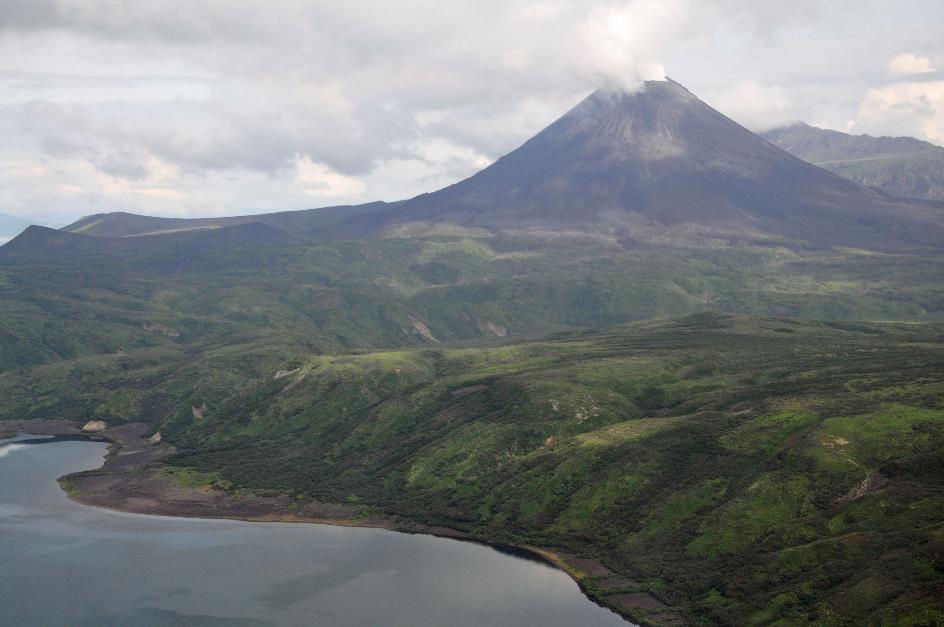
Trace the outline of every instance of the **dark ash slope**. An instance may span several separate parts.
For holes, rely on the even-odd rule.
[[[677,82],[649,82],[643,92],[632,94],[596,92],[528,142],[473,177],[437,192],[418,197],[386,216],[391,221],[445,222],[490,228],[570,228],[621,232],[631,236],[640,231],[690,225],[730,233],[757,234],[803,240],[820,245],[846,244],[882,248],[891,245],[942,245],[941,209],[898,202],[811,165],[766,142],[699,100]]]

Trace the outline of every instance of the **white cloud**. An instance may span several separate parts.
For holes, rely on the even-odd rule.
[[[926,139],[939,144],[944,144],[944,81],[936,81],[895,83],[868,90],[860,106],[856,122],[857,130],[876,135],[911,135]]]
[[[365,183],[357,178],[343,175],[333,171],[321,164],[315,163],[306,155],[297,160],[295,182],[299,184],[305,193],[320,198],[345,198],[356,197],[365,191]]]
[[[905,0],[893,9],[874,2],[866,12],[853,0],[796,0],[788,4],[732,0],[410,0],[392,4],[378,0],[241,0],[0,0],[0,163],[17,165],[0,169],[0,212],[56,218],[116,209],[172,215],[216,214],[401,198],[454,182],[515,147],[598,86],[636,88],[644,80],[669,74],[755,130],[811,114],[843,122],[856,112],[864,86],[887,78],[886,60],[905,48],[933,58],[944,52],[937,36],[944,9],[933,0]],[[812,102],[835,107],[826,114]]]
[[[661,77],[658,55],[681,14],[679,1],[628,0],[593,10],[574,3],[527,3],[524,8],[495,1],[451,4],[447,9],[424,0],[405,3],[394,16],[369,1],[339,7],[332,3],[246,1],[235,13],[218,1],[162,3],[159,11],[151,1],[63,1],[36,5],[16,2],[6,13],[8,63],[0,62],[0,74],[16,72],[15,86],[4,93],[8,102],[20,100],[29,129],[49,155],[81,154],[106,173],[136,179],[146,175],[141,163],[150,155],[195,173],[245,168],[272,173],[290,171],[300,155],[347,175],[365,175],[383,159],[408,157],[401,148],[421,139],[413,115],[428,109],[471,107],[501,100],[505,106],[535,91],[558,103],[606,82],[636,87],[643,79]],[[55,63],[19,62],[16,49],[43,50],[47,40],[52,40]],[[137,60],[159,81],[127,76]],[[87,73],[114,84],[88,89]],[[78,81],[48,74],[65,66]],[[154,59],[167,59],[166,67],[154,67]],[[32,63],[39,72],[22,76]],[[192,76],[179,78],[184,66]]]
[[[729,89],[721,91],[718,95],[711,99],[711,104],[739,123],[756,132],[761,132],[800,121],[803,117],[796,107],[790,103],[781,87],[764,85],[752,80],[740,83]]]
[[[904,53],[896,56],[889,61],[888,67],[891,72],[898,74],[918,74],[934,72],[935,68],[933,67],[929,58],[915,55],[910,53]]]
[[[581,63],[582,68],[595,78],[595,85],[633,90],[639,88],[644,80],[665,80],[665,69],[662,62],[665,47],[675,34],[685,30],[690,13],[686,9],[685,3],[671,0],[642,0],[594,9],[580,28],[581,42],[586,51]]]

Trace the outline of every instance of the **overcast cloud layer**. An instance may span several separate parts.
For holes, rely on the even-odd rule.
[[[34,220],[66,222],[84,214],[121,210],[161,215],[202,216],[404,198],[448,184],[475,172],[529,137],[598,86],[638,90],[642,81],[672,76],[705,100],[756,131],[803,119],[820,126],[876,134],[907,134],[944,144],[944,21],[944,5],[936,0],[879,1],[795,0],[789,3],[736,0],[523,1],[507,0],[381,2],[353,0],[344,3],[258,0],[0,0],[0,211]]]

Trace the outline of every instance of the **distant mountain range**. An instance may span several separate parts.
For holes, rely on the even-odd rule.
[[[11,261],[21,260],[29,263],[48,255],[54,255],[59,262],[87,257],[118,258],[128,261],[129,256],[151,255],[171,259],[194,254],[201,251],[211,250],[221,252],[247,246],[266,246],[298,244],[301,240],[285,231],[261,222],[249,222],[220,227],[198,227],[169,232],[157,237],[134,236],[122,237],[94,237],[33,225],[27,228],[0,250],[0,259]]]
[[[677,83],[669,80],[648,82],[644,90],[632,94],[597,91],[529,141],[476,175],[449,187],[402,202],[218,219],[156,219],[122,213],[90,216],[66,228],[69,232],[102,236],[154,235],[256,222],[324,239],[352,239],[375,236],[461,235],[504,232],[541,234],[582,232],[640,242],[671,239],[691,243],[718,237],[742,241],[792,242],[820,247],[839,245],[878,249],[944,246],[944,213],[938,205],[895,199],[839,177],[783,151],[714,110]]]
[[[762,135],[775,145],[807,161],[843,177],[866,186],[877,188],[891,196],[935,200],[944,200],[944,147],[909,137],[875,137],[868,135],[854,135],[815,127],[802,123],[766,132]]]
[[[335,226],[355,216],[372,214],[390,209],[396,203],[375,202],[356,206],[340,206],[306,210],[276,212],[241,216],[190,219],[154,217],[122,212],[116,212],[86,216],[63,228],[67,232],[105,237],[151,236],[177,234],[189,231],[205,231],[246,224],[262,224],[295,234],[311,233]]]

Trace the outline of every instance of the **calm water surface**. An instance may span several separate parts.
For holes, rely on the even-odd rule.
[[[628,625],[615,614],[588,601],[566,574],[541,563],[506,555],[488,547],[427,536],[412,536],[381,530],[311,525],[180,519],[126,514],[77,505],[68,500],[54,479],[66,473],[101,466],[105,444],[78,441],[25,444],[22,437],[0,441],[0,625],[447,625],[451,626],[508,625]]]

